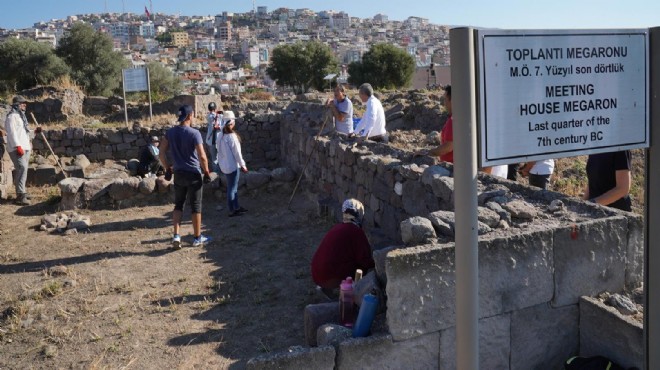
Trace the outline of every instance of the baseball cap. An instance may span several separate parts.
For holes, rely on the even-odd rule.
[[[179,113],[178,122],[182,122],[186,120],[187,116],[193,113],[193,108],[189,105],[184,105],[179,108]]]
[[[23,97],[19,95],[18,95],[14,97],[12,103],[14,105],[23,103],[27,103],[27,100]]]

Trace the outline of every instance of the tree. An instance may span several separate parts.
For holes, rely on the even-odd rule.
[[[324,82],[323,78],[329,73],[336,70],[338,64],[329,46],[314,41],[304,43],[300,42],[290,45],[282,45],[275,48],[271,58],[271,65],[267,70],[268,75],[275,80],[281,85],[292,87],[296,93],[300,93],[307,92],[311,86],[321,91],[324,86]]]
[[[361,62],[354,62],[350,64],[348,68],[349,78],[349,83],[358,86],[366,82],[370,83],[374,88],[397,88],[406,87],[410,85],[415,68],[415,62],[414,58],[403,50],[392,45],[381,43],[373,46],[369,51],[364,54]]]
[[[81,23],[77,23],[71,29],[68,35],[62,38],[56,52],[71,68],[73,79],[84,89],[86,94],[108,96],[120,88],[122,68],[127,67],[129,63],[119,52],[113,51],[113,43],[110,37],[94,30],[91,26]]]
[[[182,81],[170,70],[158,62],[150,62],[147,66],[149,73],[152,96],[152,101],[164,101],[178,94],[183,88]]]
[[[2,90],[7,91],[17,91],[34,87],[34,86],[48,84],[59,78],[68,74],[70,70],[63,60],[56,56],[52,48],[48,45],[31,40],[23,39],[10,39],[0,45],[0,82]]]

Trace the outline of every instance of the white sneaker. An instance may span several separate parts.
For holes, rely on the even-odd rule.
[[[209,242],[213,239],[211,237],[207,237],[201,234],[199,238],[195,238],[192,245],[194,247],[199,247],[205,245],[203,244]]]
[[[177,249],[181,249],[181,238],[179,234],[175,234],[172,240],[172,244],[173,248]]]

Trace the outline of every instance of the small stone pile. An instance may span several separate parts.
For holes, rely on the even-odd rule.
[[[78,233],[78,230],[88,229],[91,225],[91,220],[89,216],[82,215],[75,212],[61,212],[63,213],[48,214],[43,216],[41,220],[40,230],[52,233],[61,233],[65,235],[74,235]]]

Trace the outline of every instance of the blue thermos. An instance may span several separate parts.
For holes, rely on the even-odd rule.
[[[374,295],[368,294],[363,297],[362,302],[358,315],[358,317],[353,327],[353,337],[365,337],[369,334],[372,323],[373,323],[378,306],[378,298]]]

